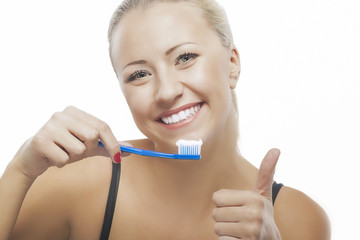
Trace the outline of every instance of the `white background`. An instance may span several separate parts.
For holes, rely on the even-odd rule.
[[[242,71],[237,89],[240,112],[240,146],[242,154],[258,167],[267,150],[272,147],[280,147],[282,154],[276,171],[276,180],[303,191],[318,202],[327,211],[332,223],[333,239],[356,239],[357,234],[360,196],[358,192],[359,174],[359,156],[360,116],[359,112],[360,94],[360,14],[355,0],[336,1],[332,0],[274,1],[240,1],[220,0],[221,4],[226,8],[233,29],[235,41],[241,55]],[[110,16],[119,2],[111,0],[66,0],[60,1],[38,0],[0,1],[0,77],[1,145],[0,174],[22,143],[39,129],[55,111],[60,111],[68,105],[74,105],[106,121],[112,128],[119,140],[138,138],[142,137],[132,121],[131,115],[123,98],[109,61],[107,50],[107,28]]]

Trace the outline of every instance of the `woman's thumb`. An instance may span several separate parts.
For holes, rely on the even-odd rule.
[[[273,148],[268,151],[263,160],[260,167],[258,176],[256,184],[253,190],[259,193],[270,201],[272,201],[272,190],[273,178],[275,171],[276,165],[280,154],[280,150],[275,148]]]

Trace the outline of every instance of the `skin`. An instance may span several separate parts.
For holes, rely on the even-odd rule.
[[[266,154],[259,171],[237,152],[237,135],[234,130],[238,120],[231,98],[231,89],[235,88],[240,71],[239,55],[235,47],[225,48],[215,33],[208,26],[197,10],[185,4],[172,4],[160,3],[143,10],[130,11],[115,28],[111,55],[115,71],[137,127],[150,138],[122,143],[145,149],[176,153],[175,142],[179,139],[203,139],[202,158],[198,161],[167,160],[123,154],[121,178],[110,239],[311,239],[321,240],[330,239],[330,230],[326,214],[316,203],[304,194],[288,187],[283,187],[273,208],[271,201],[271,187],[275,169],[280,153],[278,149],[272,149]],[[99,239],[111,173],[111,159],[118,152],[119,144],[108,126],[100,120],[72,106],[53,116],[38,133],[24,144],[9,165],[0,181],[0,203],[3,217],[0,221],[0,239]],[[185,124],[181,123],[171,127],[159,122],[159,118],[188,105],[201,103],[201,110]],[[99,137],[106,148],[97,147]]]

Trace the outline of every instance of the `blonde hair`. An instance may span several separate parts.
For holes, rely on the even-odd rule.
[[[216,32],[220,39],[224,47],[230,47],[233,42],[233,38],[231,30],[226,14],[224,10],[216,1],[212,0],[124,0],[117,8],[113,14],[110,23],[108,31],[108,38],[111,51],[111,43],[113,32],[116,26],[124,15],[128,12],[133,9],[144,9],[153,3],[169,2],[172,3],[186,2],[199,9],[203,16],[207,21],[210,27]]]
[[[110,57],[111,59],[111,48],[113,32],[117,25],[126,13],[134,9],[144,9],[150,5],[154,3],[168,2],[173,3],[185,2],[199,9],[202,15],[209,25],[211,29],[215,31],[219,38],[222,44],[226,48],[230,48],[233,44],[233,38],[231,29],[228,21],[227,16],[223,8],[214,0],[124,0],[117,8],[113,14],[109,25],[108,32],[109,49]],[[232,96],[233,102],[237,112],[237,101],[235,92],[232,90]]]

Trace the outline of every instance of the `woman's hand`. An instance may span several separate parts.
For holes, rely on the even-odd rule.
[[[110,156],[116,162],[120,162],[120,146],[109,126],[102,121],[74,107],[67,107],[64,111],[55,113],[50,119],[35,135],[25,142],[16,155],[13,161],[21,172],[31,179],[34,179],[52,166],[61,167],[84,158],[96,155]],[[99,139],[103,142],[104,148],[98,146]]]
[[[265,156],[260,168],[256,185],[252,191],[244,191],[223,189],[218,191],[213,194],[213,201],[216,207],[213,211],[213,217],[216,222],[215,227],[215,231],[221,240],[249,239],[264,240],[280,240],[281,238],[280,234],[275,224],[273,216],[272,193],[273,176],[275,171],[275,167],[280,154],[279,149],[271,149]]]

